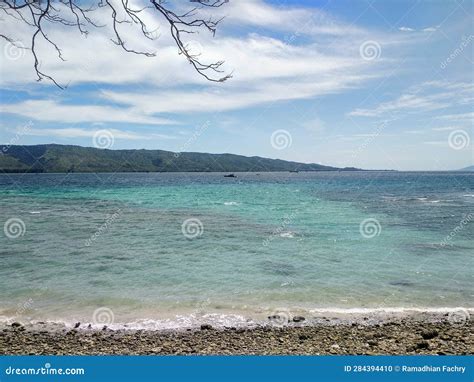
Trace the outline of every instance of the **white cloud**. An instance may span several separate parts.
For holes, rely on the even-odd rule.
[[[32,128],[23,132],[23,135],[40,136],[49,136],[63,138],[69,138],[88,137],[93,138],[98,130],[91,130],[80,128],[69,128],[47,129],[40,129]],[[137,140],[153,138],[169,139],[173,139],[176,137],[172,136],[163,134],[138,134],[134,132],[114,129],[106,129],[111,133],[114,138],[120,139]]]
[[[131,106],[134,110],[138,110],[145,115],[168,112],[173,113],[217,112],[245,108],[271,102],[275,102],[309,98],[321,95],[335,93],[357,85],[366,78],[361,76],[342,75],[338,77],[327,75],[323,75],[318,82],[308,82],[303,79],[299,79],[257,84],[243,88],[238,87],[226,89],[207,88],[196,91],[170,90],[161,92],[159,97],[154,97],[154,94],[149,92],[137,94],[125,92],[109,91],[102,91],[103,98],[113,102]]]
[[[157,125],[164,125],[175,124],[173,120],[144,115],[132,108],[118,108],[109,106],[93,105],[80,105],[62,104],[53,100],[29,100],[18,103],[0,105],[0,112],[18,115],[34,120],[53,122],[73,123],[94,122],[100,122],[131,123]]]
[[[383,115],[383,114],[410,110],[420,111],[421,110],[432,110],[445,107],[447,106],[437,101],[433,96],[424,97],[411,94],[407,94],[401,96],[396,100],[383,103],[372,109],[356,109],[348,114],[352,116],[371,117]]]
[[[226,15],[226,22],[262,27],[278,30],[288,31],[295,36],[302,34],[307,35],[323,35],[344,36],[365,33],[363,29],[351,24],[348,24],[340,21],[323,11],[315,8],[309,8],[282,6],[277,7],[267,4],[261,0],[246,0],[242,1],[233,1],[229,3],[227,7],[222,7],[223,14]]]
[[[450,131],[454,130],[458,128],[458,126],[448,126],[444,127],[437,127],[431,129],[434,131]]]
[[[464,104],[468,105],[473,100],[474,85],[471,83],[451,83],[436,81],[431,81],[413,87],[408,94],[403,94],[394,100],[382,103],[375,107],[371,108],[357,108],[348,114],[352,116],[365,117],[373,117],[387,114],[391,115],[402,112],[423,112],[449,108],[450,107]]]
[[[400,31],[407,32],[411,32],[415,31],[415,29],[408,27],[403,26],[399,28]]]
[[[474,119],[474,112],[469,112],[465,113],[447,114],[446,115],[438,116],[437,119],[453,122],[462,123],[468,123],[472,124],[472,123]]]
[[[260,0],[232,1],[219,9],[227,15],[215,40],[207,34],[184,36],[199,42],[203,46],[202,60],[206,62],[226,61],[225,72],[233,71],[234,77],[226,83],[217,85],[206,81],[196,73],[183,57],[177,54],[177,49],[165,28],[165,21],[157,19],[155,15],[148,14],[153,25],[160,24],[161,37],[155,41],[145,41],[132,25],[121,24],[127,44],[141,50],[156,51],[158,56],[152,58],[126,53],[110,42],[111,30],[106,28],[93,29],[86,40],[73,29],[58,25],[49,29],[49,36],[63,48],[64,62],[57,59],[46,46],[41,57],[42,71],[53,75],[62,84],[69,83],[71,89],[77,89],[77,84],[86,84],[97,89],[94,95],[87,94],[82,96],[89,104],[73,105],[58,101],[37,99],[0,105],[0,112],[14,114],[41,121],[70,123],[79,122],[101,123],[112,122],[123,122],[143,124],[172,124],[168,118],[160,118],[159,114],[233,110],[274,102],[309,98],[341,92],[359,86],[364,82],[385,75],[380,69],[389,61],[389,50],[401,42],[389,36],[372,32],[338,20],[315,8],[275,7]],[[0,86],[30,86],[34,79],[31,56],[27,54],[15,61],[3,60]],[[360,57],[359,46],[366,40],[376,40],[384,49],[384,56],[371,62]],[[114,106],[93,104],[96,95],[119,104]],[[232,28],[246,26],[245,33],[236,37]],[[293,44],[292,37],[303,34],[307,37],[298,44]],[[6,29],[17,27],[11,20],[6,20]],[[16,31],[26,41],[26,29]],[[277,33],[265,34],[267,30],[287,33],[283,37]],[[254,29],[260,33],[248,33],[249,25]]]
[[[413,28],[404,26],[400,27],[399,26],[398,30],[404,32],[416,32],[417,30]],[[428,27],[420,30],[422,31],[420,32],[435,32],[437,29],[437,27]]]

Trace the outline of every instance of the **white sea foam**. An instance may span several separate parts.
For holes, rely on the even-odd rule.
[[[236,314],[217,314],[211,313],[200,315],[195,314],[183,315],[177,315],[171,318],[157,319],[146,318],[133,320],[128,322],[115,322],[106,324],[87,322],[80,322],[79,330],[83,330],[92,329],[96,330],[103,329],[105,325],[109,330],[176,330],[198,328],[204,324],[209,324],[215,328],[238,327],[242,327],[249,328],[264,324],[262,320],[258,320]],[[50,320],[46,321],[42,320],[22,320],[17,317],[12,317],[0,316],[0,328],[15,322],[21,322],[23,325],[33,327],[42,327],[46,329],[53,330],[64,328],[75,328],[77,320]]]
[[[209,324],[216,328],[228,328],[232,327],[251,328],[270,324],[268,317],[281,311],[289,312],[290,316],[300,315],[306,318],[305,325],[320,324],[324,322],[329,325],[344,322],[357,322],[366,324],[396,321],[400,319],[412,319],[431,321],[449,320],[450,315],[460,314],[468,318],[474,316],[474,308],[456,307],[417,308],[411,307],[388,307],[384,308],[317,308],[308,310],[295,308],[273,309],[268,308],[262,309],[257,313],[249,314],[218,314],[214,313],[202,314],[184,314],[162,319],[145,318],[132,320],[128,322],[116,322],[106,325],[108,329],[115,330],[173,330],[196,329],[203,324]],[[17,320],[27,326],[51,330],[55,330],[63,328],[73,328],[78,320],[30,321],[20,320],[16,317],[0,316],[0,327],[10,325]],[[78,330],[97,329],[102,329],[105,325],[91,323],[89,328],[89,322],[82,322]],[[291,321],[288,325],[294,325]]]
[[[470,308],[464,307],[400,307],[384,307],[382,308],[318,308],[309,310],[309,312],[316,314],[317,313],[356,314],[383,313],[447,313],[459,311],[467,311],[470,313],[474,313],[474,307]]]

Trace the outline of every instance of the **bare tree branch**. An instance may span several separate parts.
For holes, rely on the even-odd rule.
[[[148,10],[154,11],[167,21],[173,39],[178,48],[179,54],[183,55],[198,73],[209,81],[222,82],[232,77],[232,73],[226,75],[221,68],[224,62],[220,61],[209,63],[202,62],[199,54],[193,53],[188,45],[182,38],[182,34],[191,34],[203,29],[215,35],[217,26],[222,19],[200,18],[199,11],[203,8],[219,8],[229,0],[188,0],[194,6],[189,10],[180,14],[168,7],[164,0],[147,0],[149,5],[137,9],[130,4],[129,0],[91,0],[89,6],[83,5],[87,2],[80,0],[0,0],[0,12],[9,17],[32,28],[30,51],[34,59],[34,67],[38,82],[46,78],[60,88],[65,88],[50,75],[42,72],[38,47],[39,38],[50,45],[56,52],[59,59],[64,61],[61,48],[47,35],[48,25],[59,24],[68,27],[76,28],[81,34],[87,36],[92,28],[98,28],[110,25],[114,35],[113,42],[126,52],[151,57],[156,56],[155,52],[137,50],[127,44],[121,25],[126,24],[136,25],[145,39],[156,40],[156,30],[150,30],[144,19],[143,11]],[[99,8],[108,9],[110,13],[110,19],[101,21],[103,25],[93,20],[92,16]],[[0,38],[15,46],[16,39],[2,30]]]

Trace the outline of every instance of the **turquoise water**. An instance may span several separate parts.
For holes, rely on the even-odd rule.
[[[98,308],[113,314],[113,322],[173,322],[184,325],[209,313],[219,321],[232,316],[244,319],[284,309],[301,312],[322,309],[343,309],[473,307],[474,287],[473,272],[474,238],[474,173],[449,173],[344,172],[340,173],[286,173],[236,174],[237,178],[226,178],[217,173],[89,174],[28,174],[0,175],[0,222],[4,229],[0,234],[0,319],[90,321]]]

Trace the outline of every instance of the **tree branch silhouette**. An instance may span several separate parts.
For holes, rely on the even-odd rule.
[[[38,81],[45,79],[49,80],[61,89],[65,87],[57,82],[53,76],[42,71],[40,63],[40,53],[38,47],[39,40],[43,40],[54,49],[59,59],[64,61],[60,46],[48,36],[47,31],[49,25],[58,24],[68,27],[76,28],[83,36],[87,36],[92,29],[105,27],[109,24],[113,31],[113,43],[128,53],[143,55],[147,57],[156,56],[155,52],[137,50],[126,43],[125,34],[120,27],[124,24],[136,25],[140,30],[142,36],[149,40],[157,39],[156,30],[150,30],[145,20],[144,11],[147,10],[155,12],[168,23],[171,35],[178,49],[179,54],[184,56],[197,72],[207,80],[215,82],[223,82],[232,77],[232,73],[226,75],[222,69],[223,61],[206,63],[201,60],[200,55],[193,53],[181,36],[198,32],[202,29],[206,30],[214,36],[218,25],[222,19],[200,18],[199,11],[204,8],[219,8],[229,0],[186,0],[192,4],[192,8],[183,13],[172,10],[164,0],[140,0],[146,5],[140,8],[132,5],[130,0],[93,0],[88,2],[79,0],[0,0],[0,10],[5,16],[31,27],[30,48],[34,61],[34,68]],[[92,18],[99,9],[110,10],[110,19],[104,20],[99,23]],[[0,38],[17,47],[22,47],[11,34],[1,31]]]

